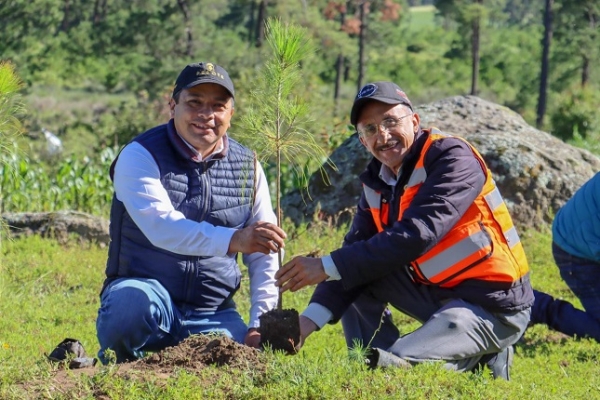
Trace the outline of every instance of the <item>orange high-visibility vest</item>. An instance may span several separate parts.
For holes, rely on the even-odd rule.
[[[471,145],[467,143],[486,172],[486,181],[481,192],[462,217],[443,238],[428,251],[411,263],[408,268],[414,280],[427,284],[451,287],[467,279],[512,283],[527,274],[529,268],[524,250],[505,203],[481,155]],[[398,221],[402,219],[403,212],[409,207],[411,202],[427,178],[427,173],[424,167],[424,158],[433,141],[451,136],[432,128],[399,202]],[[380,233],[384,230],[383,223],[388,223],[389,205],[381,198],[381,194],[363,184],[363,189],[375,223]]]

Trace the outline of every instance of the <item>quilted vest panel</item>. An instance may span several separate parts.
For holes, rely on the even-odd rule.
[[[187,219],[208,222],[216,226],[242,228],[251,216],[254,199],[255,177],[255,156],[251,151],[229,138],[229,148],[225,157],[198,163],[182,157],[167,133],[167,124],[148,131],[134,139],[148,150],[156,160],[160,171],[160,178],[175,209],[183,213]],[[106,271],[107,278],[105,284],[119,277],[139,277],[156,279],[168,290],[174,302],[190,304],[201,310],[214,310],[233,306],[232,297],[239,287],[241,276],[235,254],[223,257],[179,255],[154,246],[139,229],[128,214],[122,202],[113,196],[110,221],[111,240]]]

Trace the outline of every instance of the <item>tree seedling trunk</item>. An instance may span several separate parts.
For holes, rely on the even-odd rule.
[[[271,48],[273,56],[267,62],[261,78],[251,93],[251,98],[254,102],[254,107],[250,106],[242,118],[244,129],[239,135],[246,139],[249,145],[256,150],[262,161],[276,159],[277,176],[276,185],[276,208],[277,224],[281,228],[281,172],[282,158],[300,174],[304,171],[296,165],[313,160],[320,164],[327,156],[324,151],[316,142],[312,132],[303,127],[310,126],[310,113],[301,96],[294,92],[305,84],[300,66],[314,50],[307,38],[307,33],[303,28],[293,25],[285,25],[279,21],[269,19],[266,23],[266,39]],[[276,350],[282,350],[289,354],[296,354],[300,340],[299,313],[293,309],[283,309],[281,293],[278,299],[277,308],[267,312],[260,317],[261,345]],[[283,263],[283,254],[281,248],[277,253],[280,270]]]
[[[269,311],[259,317],[260,323],[259,331],[261,335],[261,346],[270,348],[274,350],[282,350],[289,354],[294,354],[298,351],[296,347],[300,341],[299,315],[297,310],[293,309],[288,309],[284,310],[282,304],[282,295],[279,294],[278,299],[277,308]],[[276,166],[277,164],[276,201],[277,223],[281,226],[281,204],[280,194],[281,190],[280,186],[281,168],[281,150],[277,148]],[[283,263],[281,249],[279,249],[278,255],[279,269]]]

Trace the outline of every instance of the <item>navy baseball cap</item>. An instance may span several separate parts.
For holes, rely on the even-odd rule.
[[[403,104],[409,107],[414,112],[413,106],[403,90],[399,86],[392,82],[386,81],[381,81],[377,82],[369,83],[362,87],[356,96],[351,111],[350,120],[352,125],[356,126],[359,115],[362,108],[369,101],[374,100],[393,105],[398,104]]]
[[[199,62],[187,65],[181,72],[177,78],[172,96],[175,97],[181,90],[190,88],[197,85],[205,83],[214,83],[220,85],[229,91],[232,97],[234,97],[234,86],[226,70],[222,67],[216,64],[208,62]]]

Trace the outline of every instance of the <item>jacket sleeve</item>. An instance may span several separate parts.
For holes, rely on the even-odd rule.
[[[361,285],[348,290],[343,287],[342,282],[338,280],[339,281],[326,281],[319,284],[316,287],[311,298],[310,303],[316,303],[321,305],[326,308],[332,313],[332,317],[329,323],[333,324],[338,322],[347,309],[356,299],[361,293],[363,289]]]
[[[357,241],[332,252],[331,256],[341,276],[344,289],[350,289],[380,279],[386,275],[408,264],[423,254],[436,244],[458,221],[481,192],[486,178],[484,170],[469,146],[462,140],[450,137],[438,140],[432,144],[424,161],[427,178],[407,209],[403,213],[402,219],[393,224],[392,228],[377,234],[367,240]]]
[[[357,207],[357,211],[354,216],[350,229],[344,239],[344,246],[350,245],[356,242],[366,240],[377,234],[377,228],[373,220],[371,212],[368,209],[368,205],[363,191],[359,200]]]

